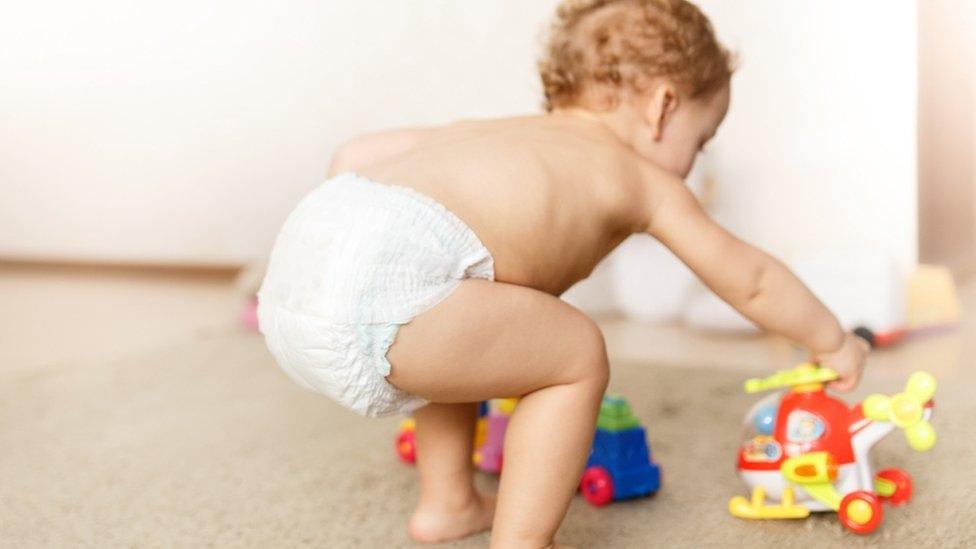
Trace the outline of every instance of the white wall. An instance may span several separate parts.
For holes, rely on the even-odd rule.
[[[0,21],[0,256],[70,257],[103,260],[235,262],[263,254],[287,212],[304,192],[323,179],[332,149],[342,140],[363,131],[392,126],[439,123],[462,117],[490,116],[533,111],[539,103],[534,64],[541,23],[548,18],[555,1],[358,0],[354,1],[294,0],[274,3],[251,0],[179,0],[159,2],[49,0],[8,4]]]
[[[0,28],[0,254],[125,260],[235,262],[263,253],[282,219],[301,194],[321,179],[334,145],[351,135],[376,128],[442,122],[458,117],[532,112],[540,102],[534,69],[539,34],[556,0],[469,2],[449,0],[390,0],[265,2],[213,0],[142,3],[108,0],[85,3],[51,0],[7,6]],[[730,116],[712,149],[710,162],[719,181],[720,218],[739,233],[780,254],[826,247],[883,247],[905,264],[915,261],[915,1],[703,0],[722,37],[742,55]]]
[[[947,265],[953,268],[958,276],[976,273],[976,3],[971,0],[926,0],[920,7],[919,190],[919,247],[921,261]]]
[[[719,183],[717,216],[743,236],[783,256],[818,250],[874,250],[888,253],[905,269],[915,264],[917,243],[916,183],[917,7],[915,0],[793,0],[786,2],[775,0],[705,0],[700,3],[712,17],[722,39],[741,55],[741,67],[734,79],[733,105],[709,158]]]

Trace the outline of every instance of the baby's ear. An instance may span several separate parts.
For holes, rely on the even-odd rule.
[[[679,96],[675,87],[672,83],[666,81],[658,84],[651,90],[645,108],[645,121],[650,128],[653,139],[656,141],[662,138],[665,126],[669,123],[673,112],[677,109],[679,101]]]

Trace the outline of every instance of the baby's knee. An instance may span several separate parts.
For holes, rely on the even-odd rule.
[[[609,381],[610,373],[604,336],[598,325],[591,319],[585,316],[574,339],[576,344],[574,349],[572,371],[576,381],[586,383],[601,393],[605,390]]]

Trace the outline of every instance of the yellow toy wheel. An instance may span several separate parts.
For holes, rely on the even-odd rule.
[[[874,531],[880,524],[883,518],[883,511],[880,501],[875,495],[865,491],[856,491],[848,494],[842,499],[838,511],[838,516],[841,523],[852,532],[859,534],[867,534]]]

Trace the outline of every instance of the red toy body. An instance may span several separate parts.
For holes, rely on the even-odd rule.
[[[746,445],[739,449],[738,469],[753,470],[779,470],[785,459],[816,451],[829,451],[840,464],[848,464],[854,461],[853,449],[847,427],[851,417],[857,415],[842,402],[828,396],[824,390],[797,393],[791,392],[785,394],[780,402],[776,416],[773,437],[781,449],[779,458],[771,461],[750,459],[750,454]],[[786,433],[790,417],[805,417],[798,414],[809,414],[816,418],[821,418],[824,425],[824,432],[820,437],[813,440],[790,440]]]

